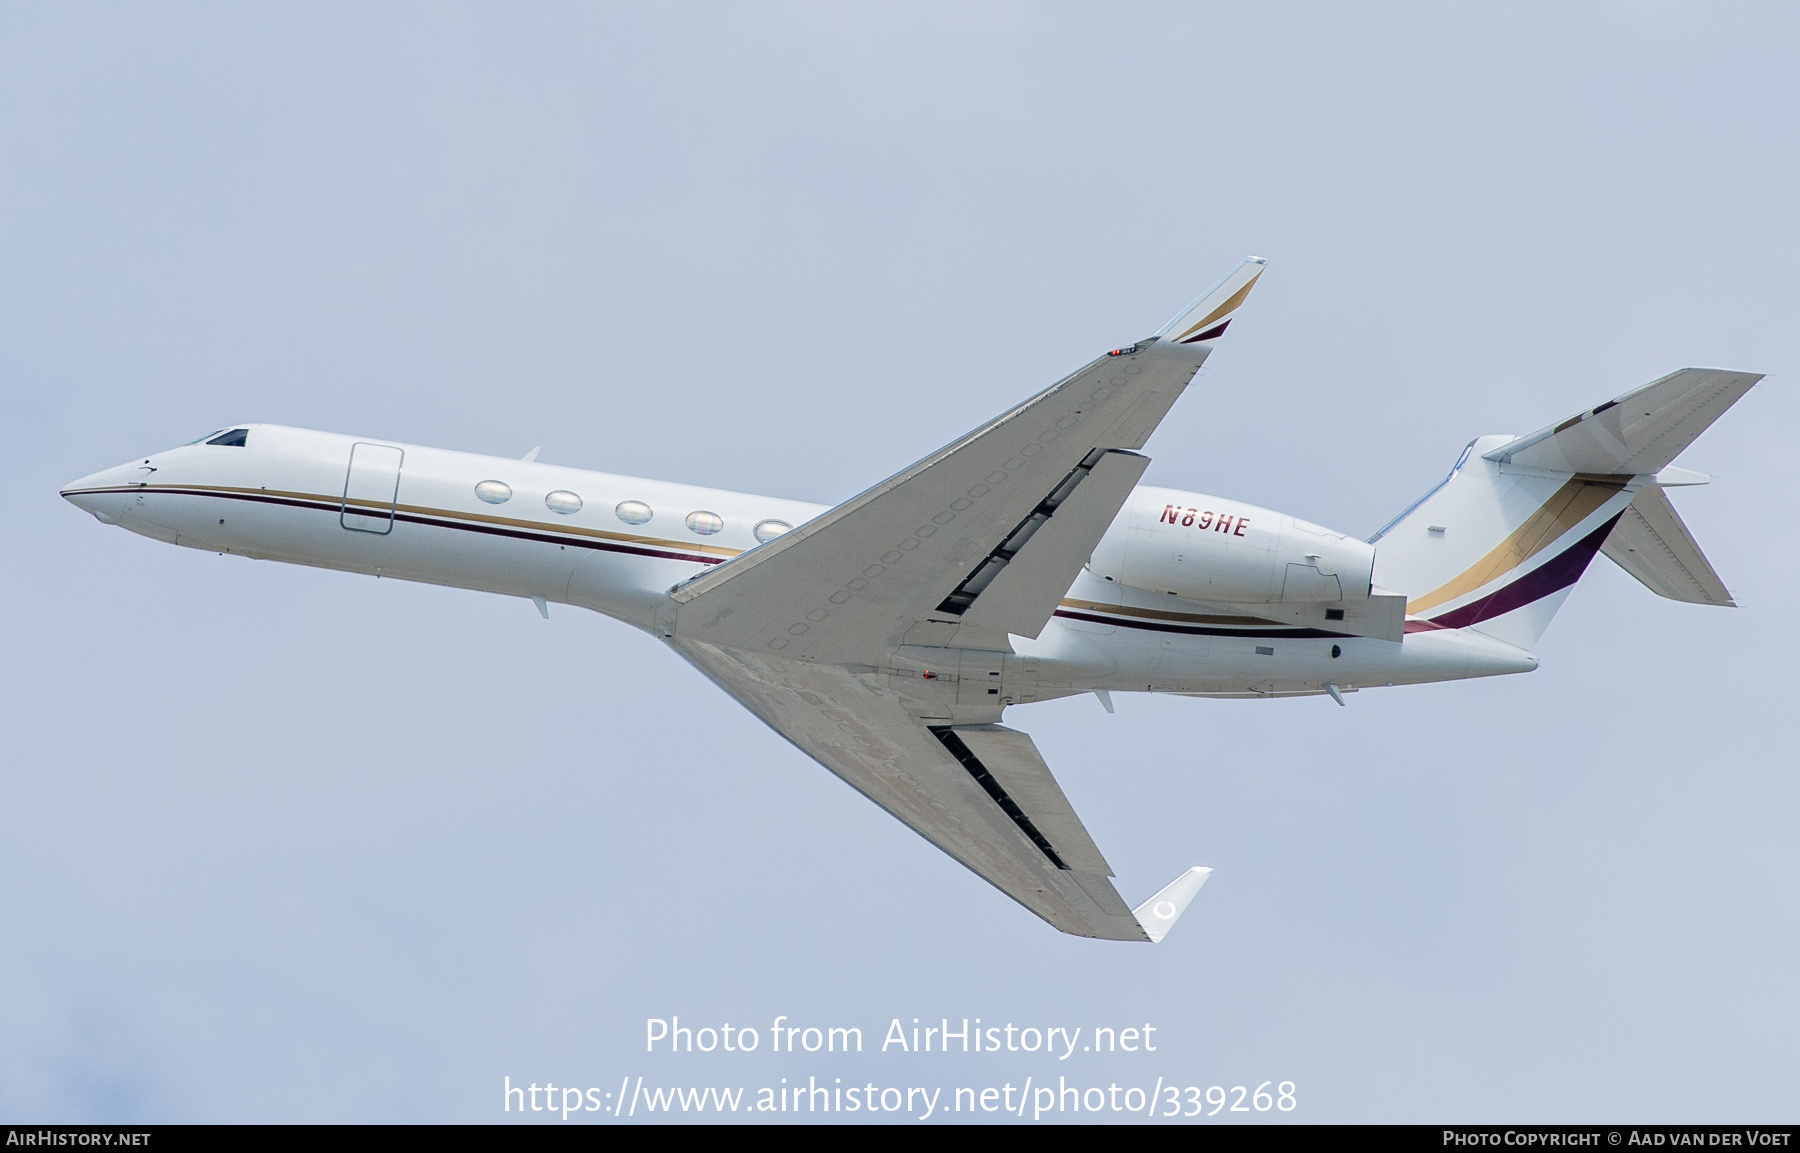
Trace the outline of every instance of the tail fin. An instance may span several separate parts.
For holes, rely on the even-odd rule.
[[[1665,485],[1704,483],[1703,475],[1664,467],[1759,379],[1758,374],[1687,368],[1526,437],[1488,436],[1470,443],[1448,477],[1376,535],[1375,584],[1407,594],[1408,631],[1467,627],[1525,649],[1532,648],[1595,554],[1603,549],[1654,592],[1699,603],[1729,604],[1731,598],[1660,490]]]

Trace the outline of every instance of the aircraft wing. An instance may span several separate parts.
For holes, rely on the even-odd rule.
[[[993,671],[1012,634],[1038,636],[1149,463],[1137,453],[1210,353],[1264,268],[1252,257],[1151,338],[1106,354],[1023,403],[819,517],[677,586],[657,618],[657,631],[683,656],[783,736],[928,840],[1051,924],[1071,934],[1118,940],[1160,940],[1209,872],[1191,869],[1134,913],[1112,887],[1110,869],[1027,734],[998,725],[1002,698],[983,692],[970,704],[948,682],[968,679],[971,661]],[[905,645],[939,647],[964,676],[935,680],[896,654]]]
[[[1075,935],[1115,940],[1160,941],[1211,870],[1192,869],[1133,913],[1113,887],[1109,866],[1074,812],[1028,735],[996,724],[929,724],[913,715],[878,670],[864,672],[677,639],[673,646],[703,673],[787,739],[909,827],[1056,928]]]
[[[677,586],[674,629],[686,640],[816,662],[874,664],[900,643],[1007,650],[1006,633],[1036,637],[1148,465],[1139,449],[1196,373],[1262,271],[1264,262],[1251,258],[1156,336],[1104,355],[1018,406],[812,521]]]

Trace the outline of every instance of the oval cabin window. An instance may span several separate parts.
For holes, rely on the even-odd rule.
[[[724,523],[722,519],[718,514],[708,511],[696,511],[689,514],[686,520],[687,527],[697,535],[707,536],[715,534],[722,530]]]
[[[766,543],[791,530],[793,526],[787,522],[775,519],[769,519],[759,522],[754,529],[754,536],[758,542]]]
[[[619,503],[616,507],[615,512],[619,519],[627,524],[638,525],[648,522],[653,517],[653,510],[646,504],[640,501],[628,500]]]
[[[483,502],[496,505],[504,503],[512,497],[512,489],[506,484],[497,480],[485,480],[475,486],[475,495]]]
[[[557,490],[547,494],[545,498],[545,504],[552,511],[561,515],[568,515],[578,512],[582,507],[583,503],[581,498],[575,493],[564,490]]]

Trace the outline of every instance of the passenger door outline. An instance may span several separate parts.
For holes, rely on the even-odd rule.
[[[383,535],[391,533],[394,521],[394,512],[404,456],[404,451],[394,446],[365,442],[352,444],[339,523],[347,530]]]

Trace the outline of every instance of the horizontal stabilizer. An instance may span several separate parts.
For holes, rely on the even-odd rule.
[[[1640,489],[1603,545],[1604,553],[1652,591],[1668,599],[1736,608],[1734,600],[1661,488]]]
[[[1487,459],[1557,472],[1615,475],[1655,474],[1671,462],[1697,437],[1762,378],[1762,374],[1688,367],[1530,435],[1516,439],[1485,453]]]
[[[1145,933],[1153,943],[1160,942],[1168,933],[1213,871],[1207,867],[1196,866],[1185,872],[1133,911]]]

